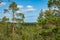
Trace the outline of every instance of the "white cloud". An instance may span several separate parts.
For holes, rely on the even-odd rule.
[[[23,13],[21,11],[17,11],[17,13]]]
[[[37,10],[34,8],[32,7],[34,6],[28,5],[26,11],[28,12]]]
[[[17,13],[21,13],[30,12],[36,11],[35,7],[34,9],[33,6],[28,5],[28,7],[27,5],[25,9],[22,8],[24,7],[19,5],[17,6],[21,8],[23,9],[21,9],[18,11],[17,12]]]
[[[37,10],[33,8],[30,9],[26,9],[27,12],[31,12]]]
[[[21,9],[15,12],[19,13],[23,13],[27,11],[25,9]]]
[[[28,5],[27,8],[29,8],[29,9],[34,7],[30,6],[32,5]]]
[[[47,11],[45,10],[50,10],[48,8],[47,9],[43,9],[43,12]]]
[[[6,5],[6,3],[5,2],[1,2],[0,5],[1,6]]]
[[[16,11],[18,13],[21,11]]]
[[[23,6],[21,5],[16,6],[19,8],[23,8]]]

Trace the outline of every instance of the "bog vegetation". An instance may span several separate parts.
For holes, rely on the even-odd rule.
[[[19,8],[17,6],[16,2],[11,2],[11,4],[8,6],[8,9],[5,8],[3,11],[4,11],[4,13],[10,13],[11,12],[12,13],[12,22],[9,22],[9,18],[6,17],[5,15],[4,17],[0,20],[0,40],[60,40],[60,0],[48,0],[48,4],[47,5],[48,5],[48,10],[45,11],[43,11],[43,9],[41,9],[41,11],[40,10],[39,16],[36,23],[26,23],[24,22],[24,19],[25,18],[23,13],[16,13],[17,10],[19,10]],[[54,7],[54,9],[52,10],[52,7]],[[16,20],[16,23],[15,23]],[[56,8],[58,8],[56,9]],[[58,9],[58,10],[57,10]],[[15,17],[16,16],[16,17]]]

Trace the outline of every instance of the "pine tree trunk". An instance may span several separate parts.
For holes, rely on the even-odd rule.
[[[14,11],[12,11],[13,13],[12,18],[13,16],[12,21],[12,32],[14,35]]]
[[[12,23],[12,32],[14,35],[14,23]]]

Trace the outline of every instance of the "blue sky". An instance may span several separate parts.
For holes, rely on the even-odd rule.
[[[36,22],[37,20],[37,18],[39,14],[41,9],[45,9],[44,10],[48,8],[47,6],[48,0],[17,0],[19,1],[15,0],[14,0],[17,4],[20,9],[20,10],[16,12],[20,12],[24,13],[25,17],[25,20],[23,21],[28,22]],[[3,2],[4,3],[0,4],[0,17],[1,19],[4,15],[10,18],[11,18],[11,14],[7,14],[9,13],[5,14],[3,13],[3,9],[6,8],[8,8],[8,4],[9,4],[11,3],[6,0],[3,0]]]

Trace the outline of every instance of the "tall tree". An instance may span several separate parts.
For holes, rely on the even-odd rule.
[[[18,8],[16,3],[14,2],[12,2],[9,6],[9,8],[8,9],[4,9],[5,14],[6,12],[10,13],[11,12],[12,14],[12,33],[14,33],[14,24],[15,12],[20,9]],[[11,10],[11,11],[10,11],[10,10]]]
[[[14,2],[13,1],[11,5],[10,3],[9,9],[12,10],[12,33],[14,33],[14,21],[15,15],[14,17],[15,14],[14,13],[18,10],[19,10],[16,3]]]

